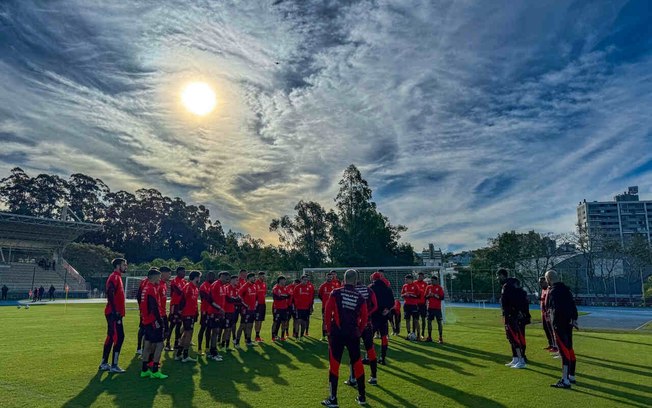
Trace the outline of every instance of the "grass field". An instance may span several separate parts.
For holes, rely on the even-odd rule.
[[[134,358],[138,312],[131,307],[125,322],[127,336],[120,362],[127,374],[97,373],[105,329],[102,305],[78,304],[68,306],[66,314],[62,305],[33,306],[28,310],[11,307],[0,308],[1,331],[0,338],[0,407],[162,407],[167,406],[186,407],[232,406],[239,407],[316,407],[327,394],[327,345],[316,340],[298,344],[291,341],[280,346],[271,344],[231,353],[220,363],[202,359],[192,366],[173,361],[171,353],[164,357],[162,370],[171,376],[166,380],[139,379],[140,361]],[[445,345],[408,342],[401,338],[391,337],[388,365],[379,367],[379,387],[368,387],[369,407],[416,407],[451,406],[484,407],[539,407],[555,405],[596,408],[622,406],[649,407],[652,400],[652,335],[650,331],[627,333],[584,331],[575,333],[575,348],[578,358],[577,372],[578,384],[571,391],[553,389],[548,386],[559,378],[560,363],[542,350],[545,340],[539,324],[528,325],[529,367],[525,370],[508,369],[503,365],[510,357],[498,310],[448,308],[449,322],[445,328]],[[343,365],[341,369],[339,401],[342,407],[357,406],[354,401],[356,391],[342,384],[348,369]],[[269,339],[270,318],[264,324],[265,339]],[[317,335],[320,322],[313,318],[312,332]]]

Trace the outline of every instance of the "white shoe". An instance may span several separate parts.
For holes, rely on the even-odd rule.
[[[223,357],[222,356],[218,354],[218,355],[213,356],[209,356],[208,358],[215,361],[223,361]]]
[[[560,358],[560,354],[559,353],[555,353],[551,356],[555,359],[559,359]]]
[[[237,342],[234,346],[234,348],[239,350],[240,349],[242,348],[240,346]]]
[[[98,368],[99,371],[110,371],[111,367],[108,363],[102,363]]]
[[[518,358],[514,357],[513,358],[511,361],[511,362],[506,363],[505,366],[510,367],[517,363],[518,362]]]
[[[197,360],[192,358],[189,355],[188,357],[184,358],[181,360],[183,363],[192,362],[197,362]]]
[[[182,357],[178,355],[175,355],[174,359],[175,361],[179,361],[182,360]]]
[[[518,362],[511,366],[511,368],[518,369],[522,369],[526,368],[527,365],[526,364],[521,358]]]
[[[140,356],[142,356],[142,349],[138,349],[137,351],[136,349],[136,354]]]

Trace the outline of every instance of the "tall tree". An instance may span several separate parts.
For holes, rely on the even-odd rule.
[[[296,215],[292,218],[286,215],[278,219],[273,219],[269,226],[270,231],[277,232],[279,236],[279,242],[290,250],[295,252],[304,260],[308,267],[316,267],[322,265],[326,259],[326,250],[329,239],[328,234],[329,229],[326,211],[318,202],[306,201],[301,200],[294,208]]]

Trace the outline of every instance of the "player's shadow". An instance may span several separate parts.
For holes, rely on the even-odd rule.
[[[195,386],[194,381],[191,380],[198,370],[196,363],[184,363],[174,360],[174,353],[171,353],[171,356],[162,361],[161,371],[169,375],[169,378],[160,381],[160,386],[161,394],[168,394],[172,400],[171,407],[187,407],[192,400],[194,395]]]
[[[385,371],[387,374],[395,376],[400,379],[411,383],[418,387],[427,389],[429,391],[435,392],[456,402],[461,405],[471,407],[492,407],[497,408],[506,406],[498,402],[479,395],[473,394],[466,392],[462,392],[458,389],[438,383],[427,378],[416,375],[413,373],[408,373],[397,367],[393,367],[393,369]]]
[[[284,345],[284,349],[288,350],[292,354],[296,356],[299,361],[309,364],[318,369],[322,369],[326,368],[325,361],[318,356],[321,355],[326,355],[328,349],[323,347],[315,341],[304,340],[302,343],[288,342]]]
[[[613,362],[609,360],[604,360],[589,356],[577,354],[577,355],[580,360],[584,359],[589,360],[585,363],[597,366],[614,370],[621,371],[641,376],[648,377],[652,376],[652,369],[649,365],[648,367],[627,363],[615,363],[615,365],[609,364],[607,362]],[[642,368],[648,371],[641,371],[633,368],[629,368],[630,366]]]
[[[134,401],[138,401],[138,407],[152,407],[159,388],[162,383],[155,380],[139,378],[140,373],[141,361],[134,357],[127,368],[125,373],[120,374],[106,373],[98,371],[90,380],[88,384],[75,396],[62,405],[63,408],[84,407],[91,406],[98,398],[101,394],[105,393],[115,396],[113,403],[116,407],[123,408],[129,408],[134,406]],[[139,387],[133,387],[135,381],[142,382]]]
[[[473,374],[466,371],[458,365],[448,362],[445,357],[435,359],[431,354],[416,353],[411,350],[410,349],[398,346],[393,346],[390,350],[395,355],[394,359],[404,362],[408,362],[416,364],[420,366],[429,366],[451,370],[459,374],[467,376],[472,376]],[[453,357],[452,359],[471,365],[479,366],[467,360]],[[392,355],[388,355],[389,358]]]
[[[224,361],[220,362],[204,361],[199,361],[200,379],[199,387],[209,393],[215,402],[225,404],[234,405],[239,407],[248,408],[252,407],[250,404],[242,400],[240,396],[240,392],[237,387],[237,383],[246,382],[252,382],[246,386],[251,391],[260,391],[259,387],[253,383],[251,378],[247,379],[243,370],[242,364],[233,357],[232,353],[228,353],[224,356]],[[223,374],[228,372],[228,376]]]
[[[621,343],[626,343],[645,346],[650,347],[652,347],[652,343],[640,342],[633,341],[629,340],[624,340],[620,338],[617,339],[613,338],[607,338],[598,336],[594,336],[591,332],[581,332],[576,335],[586,338],[595,339],[614,342]]]
[[[650,400],[649,396],[643,396],[636,394],[634,394],[620,390],[609,389],[598,385],[582,382],[578,385],[574,386],[574,390],[581,390],[586,389],[616,397],[619,397],[625,399],[625,401],[607,397],[593,393],[587,392],[587,394],[602,398],[608,399],[619,403],[641,408],[650,406]],[[603,382],[602,378],[593,377],[594,381]],[[588,376],[582,376],[582,378],[587,377]]]
[[[442,346],[431,343],[416,343],[408,344],[400,342],[394,342],[389,346],[395,350],[399,350],[404,353],[414,354],[418,359],[423,360],[423,359],[430,360],[439,366],[441,365],[439,360],[443,360],[444,362],[454,361],[476,367],[484,367],[481,365],[473,362],[467,358],[449,353],[444,353],[445,350],[440,347]],[[417,351],[423,354],[417,354],[416,351]]]

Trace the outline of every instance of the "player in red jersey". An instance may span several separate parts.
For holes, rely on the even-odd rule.
[[[239,319],[244,316],[245,308],[241,306],[236,308],[231,334],[235,344],[236,332],[237,324]],[[247,278],[247,270],[241,269],[238,276],[236,288],[239,290],[247,281],[246,276]]]
[[[107,280],[106,285],[107,304],[105,308],[105,315],[107,322],[107,335],[104,343],[102,361],[98,370],[109,371],[115,373],[123,373],[126,371],[119,367],[119,356],[124,339],[124,334],[123,319],[125,315],[125,302],[126,304],[122,275],[127,269],[127,261],[122,258],[117,258],[112,261],[114,270]],[[108,360],[113,348],[112,362],[110,366]]]
[[[294,297],[293,299],[294,292],[294,288],[300,283],[300,279],[295,279],[292,283],[286,286],[288,294],[291,296],[288,303],[288,328],[289,326],[289,321],[292,320],[293,324],[292,323],[293,331],[293,336],[296,340],[298,336],[298,320],[296,316],[296,307],[294,303]],[[282,331],[282,337],[289,338],[289,331],[287,333]]]
[[[183,298],[183,290],[186,284],[185,275],[186,271],[184,267],[177,267],[176,272],[176,276],[170,284],[170,305],[169,322],[170,326],[166,341],[165,351],[171,351],[170,342],[172,331],[174,331],[175,337],[174,346],[174,350],[178,350],[179,344],[179,339],[181,335],[182,320],[179,305]]]
[[[211,341],[210,350],[208,358],[218,362],[223,360],[222,356],[218,353],[218,346],[221,342],[221,336],[225,326],[225,318],[224,305],[225,301],[223,291],[224,285],[228,285],[230,275],[227,271],[223,271],[218,274],[218,278],[211,286],[210,295],[211,301],[209,311],[209,324],[211,328]]]
[[[279,328],[283,331],[283,326],[287,327],[288,317],[288,309],[290,298],[286,285],[286,278],[282,275],[277,278],[277,283],[273,288],[272,292],[273,298],[273,313],[274,321],[272,327],[272,341],[279,341],[277,340],[285,341],[284,337],[278,337]]]
[[[139,306],[141,321],[144,333],[143,357],[142,368],[140,378],[148,378],[164,379],[168,376],[159,371],[160,359],[164,344],[164,327],[163,322],[164,310],[161,314],[160,301],[160,293],[158,287],[161,275],[160,271],[155,268],[151,268],[148,272],[148,277],[141,291],[140,296]]]
[[[164,266],[159,269],[161,273],[160,281],[157,287],[159,294],[159,301],[162,313],[163,322],[164,328],[164,338],[167,339],[169,330],[170,330],[169,325],[168,318],[166,312],[167,305],[168,285],[169,278],[171,273],[171,268]]]
[[[347,270],[344,276],[345,286],[333,291],[327,303],[325,314],[329,336],[329,376],[330,394],[328,398],[322,401],[322,405],[331,408],[338,408],[337,391],[340,365],[344,350],[348,349],[350,359],[359,394],[355,401],[361,405],[366,405],[364,370],[360,356],[360,339],[362,331],[367,325],[368,317],[366,301],[354,286],[358,278],[357,270]]]
[[[245,337],[245,344],[249,347],[256,346],[252,341],[251,335],[253,328],[257,303],[257,289],[255,283],[256,277],[256,273],[249,273],[247,276],[247,281],[238,289],[238,295],[242,301],[245,312],[242,316],[241,322],[237,332],[235,343],[235,348],[240,348],[239,343],[243,333]]]
[[[198,334],[198,347],[197,351],[199,356],[204,355],[202,348],[203,340],[205,339],[206,350],[209,348],[211,334],[211,330],[209,326],[208,319],[210,303],[210,289],[215,280],[215,276],[214,272],[208,272],[205,281],[199,286],[199,295],[201,300],[200,309],[200,330]]]
[[[442,317],[441,303],[444,298],[444,291],[441,285],[439,285],[439,278],[434,274],[431,279],[431,284],[426,287],[425,293],[425,297],[427,301],[428,313],[428,336],[427,341],[432,342],[432,322],[435,318],[437,321],[439,337],[438,342],[439,344],[443,344],[442,331],[443,333],[442,322]]]
[[[137,335],[137,346],[136,355],[142,355],[142,343],[144,336],[144,330],[143,326],[142,319],[140,319],[139,327]],[[140,283],[136,295],[136,299],[139,306],[140,306],[142,292],[144,288],[149,282],[148,278],[146,276]],[[139,312],[140,314],[140,309]]]
[[[255,318],[255,322],[256,342],[263,342],[263,340],[260,336],[260,332],[262,327],[262,323],[265,319],[266,311],[266,301],[267,285],[265,281],[266,277],[265,272],[261,271],[258,274],[258,278],[255,283],[256,287],[257,295],[257,302]]]
[[[184,362],[196,362],[197,360],[189,356],[189,351],[194,329],[194,325],[198,318],[199,283],[201,276],[201,272],[197,271],[192,271],[189,275],[189,281],[185,286],[183,290],[183,297],[179,305],[182,321],[183,329],[183,333],[180,339],[175,359]]]
[[[302,275],[299,285],[296,285],[293,291],[293,298],[296,309],[296,319],[298,326],[298,338],[300,342],[305,334],[310,315],[310,311],[314,301],[314,292],[308,284],[308,279],[307,275]]]
[[[333,279],[334,279],[334,271],[331,271],[326,274],[326,281],[320,285],[318,292],[318,297],[322,303],[322,318],[323,322],[322,333],[322,341],[326,340],[327,333],[326,328],[326,322],[324,319],[324,315],[326,308],[326,306],[333,290],[338,287],[336,283]]]
[[[425,339],[426,319],[427,315],[427,311],[425,295],[425,291],[428,284],[425,280],[425,275],[423,272],[419,272],[417,276],[417,280],[414,282],[419,289],[420,293],[420,297],[417,304],[418,313],[420,320],[420,324],[416,330],[417,338],[423,340]]]
[[[419,325],[418,302],[421,296],[419,288],[414,282],[414,277],[410,274],[405,276],[405,283],[402,288],[401,295],[405,301],[404,310],[406,322],[407,334],[406,338],[409,338],[410,334],[418,332],[419,330]],[[410,326],[412,322],[414,326]]]
[[[239,311],[242,305],[242,301],[238,294],[238,282],[239,280],[237,275],[232,275],[230,278],[230,283],[222,287],[222,292],[224,296],[225,323],[225,327],[222,339],[222,344],[226,351],[232,351],[229,347],[229,343],[232,338],[232,334],[236,329],[237,316],[239,315]]]

